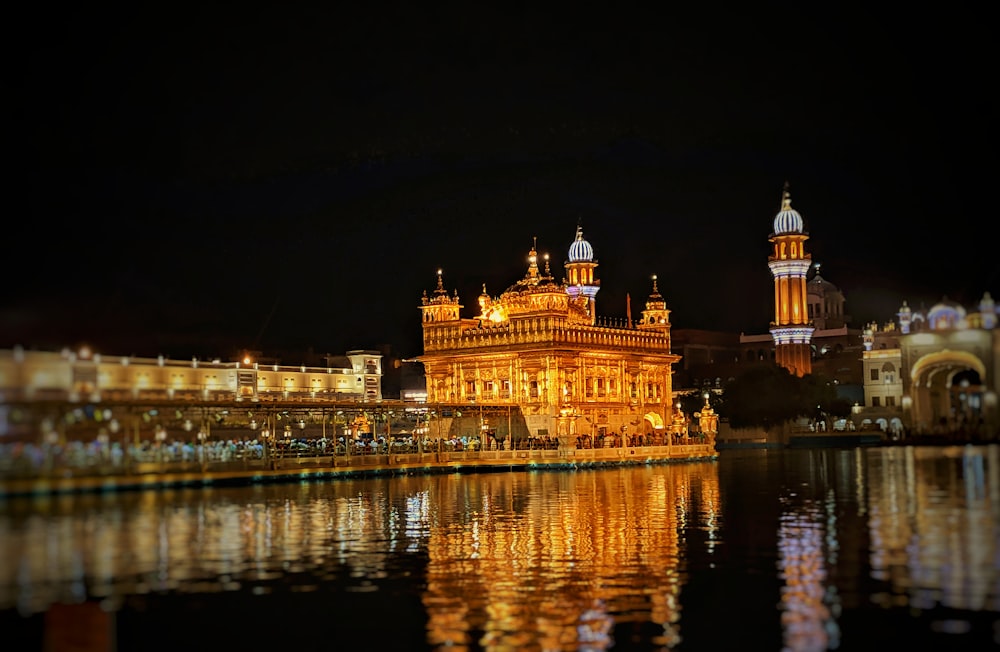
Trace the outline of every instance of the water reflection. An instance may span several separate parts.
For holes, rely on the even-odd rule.
[[[98,598],[114,609],[126,596],[156,593],[271,592],[276,581],[291,575],[306,583],[298,591],[333,583],[358,590],[406,570],[412,553],[425,565],[426,585],[421,598],[427,614],[429,644],[456,647],[479,645],[491,648],[602,649],[612,646],[611,630],[616,623],[652,621],[659,629],[657,640],[665,646],[676,642],[683,526],[689,523],[713,531],[718,518],[718,479],[714,463],[612,471],[511,473],[414,477],[236,489],[176,491],[11,501],[4,510],[1,542],[5,563],[0,569],[0,609],[15,607],[24,615],[44,611],[51,605]]]
[[[801,652],[839,648],[841,641],[840,617],[846,609],[861,612],[870,608],[907,613],[927,620],[929,631],[947,634],[965,634],[973,631],[973,620],[984,621],[978,614],[991,614],[984,636],[1000,644],[1000,496],[1000,446],[966,446],[948,448],[898,447],[801,453],[802,464],[783,486],[778,533],[782,629],[786,649]]]
[[[246,620],[312,618],[329,619],[343,636],[355,629],[372,645],[405,618],[425,648],[573,650],[709,648],[746,641],[797,652],[928,641],[938,635],[954,649],[961,641],[1000,643],[1000,446],[945,449],[912,447],[815,451],[747,451],[712,462],[569,472],[551,471],[372,478],[288,485],[12,499],[0,504],[0,610],[5,628],[53,611],[54,606],[97,603],[145,636],[158,610],[166,621],[192,618],[186,607],[213,595],[236,603]],[[274,629],[277,642],[297,633],[312,648],[322,647],[324,629]],[[219,641],[233,643],[233,632],[222,630]]]
[[[839,629],[835,618],[839,613],[839,603],[835,589],[827,584],[827,554],[834,554],[836,547],[834,515],[830,513],[829,505],[809,500],[798,506],[786,496],[781,499],[786,508],[781,517],[778,531],[779,565],[780,576],[783,581],[780,605],[785,649],[800,652],[818,651],[839,648]]]
[[[522,476],[512,483],[510,477],[491,477],[470,485],[461,478],[448,478],[448,492],[460,506],[430,537],[428,579],[425,601],[430,619],[430,640],[437,645],[468,645],[475,642],[489,647],[512,648],[531,644],[546,649],[578,649],[584,642],[588,649],[604,649],[612,644],[609,632],[616,623],[651,622],[659,629],[654,642],[668,647],[678,639],[682,523],[698,519],[700,527],[713,528],[717,517],[718,487],[714,464],[703,464],[677,472],[670,468],[591,473],[585,479],[573,474],[545,473]]]
[[[1000,611],[1000,450],[998,446],[983,447],[965,446],[942,449],[912,448],[888,449],[872,461],[870,473],[879,480],[872,483],[870,529],[872,538],[871,561],[873,576],[888,582],[888,591],[875,596],[877,602],[888,605],[907,604],[915,608],[928,609],[941,606],[958,609]]]

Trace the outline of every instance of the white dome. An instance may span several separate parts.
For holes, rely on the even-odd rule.
[[[775,217],[773,224],[773,231],[774,235],[792,234],[799,234],[803,233],[804,227],[804,222],[800,214],[791,207],[791,201],[790,194],[787,187],[783,193],[782,207]]]
[[[582,262],[589,262],[593,261],[594,253],[593,249],[590,243],[583,238],[582,231],[582,227],[578,225],[575,239],[569,248],[568,259],[569,263]]]

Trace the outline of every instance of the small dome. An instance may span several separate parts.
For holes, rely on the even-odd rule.
[[[812,279],[810,279],[808,287],[809,291],[815,293],[828,293],[839,292],[839,288],[837,286],[820,275],[820,263],[815,263],[813,267],[815,269],[815,273]]]
[[[794,234],[803,234],[804,222],[800,214],[791,207],[791,200],[787,185],[786,185],[783,195],[782,205],[781,209],[774,218],[773,227],[773,235]]]
[[[569,263],[584,262],[589,262],[593,261],[594,252],[590,243],[583,238],[582,231],[582,226],[577,226],[576,237],[569,249],[568,258]]]
[[[966,317],[966,312],[963,306],[956,302],[944,297],[941,301],[930,308],[927,315],[928,322],[931,324],[931,328],[936,330],[950,328],[957,328]]]

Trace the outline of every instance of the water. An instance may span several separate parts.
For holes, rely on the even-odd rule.
[[[723,451],[717,461],[609,469],[414,476],[227,488],[10,499],[0,504],[0,622],[5,649],[166,650],[371,648],[401,650],[779,650],[1000,649],[1000,445],[985,446]]]

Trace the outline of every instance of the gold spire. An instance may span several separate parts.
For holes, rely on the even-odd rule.
[[[786,180],[784,184],[782,196],[782,205],[781,210],[786,211],[791,209],[790,183]]]
[[[436,295],[447,295],[446,291],[443,286],[443,270],[438,268],[437,273],[437,286],[434,293]]]
[[[529,279],[534,279],[538,277],[537,252],[536,248],[537,244],[537,237],[533,237],[533,243],[528,257],[529,263],[528,272],[526,278]]]

